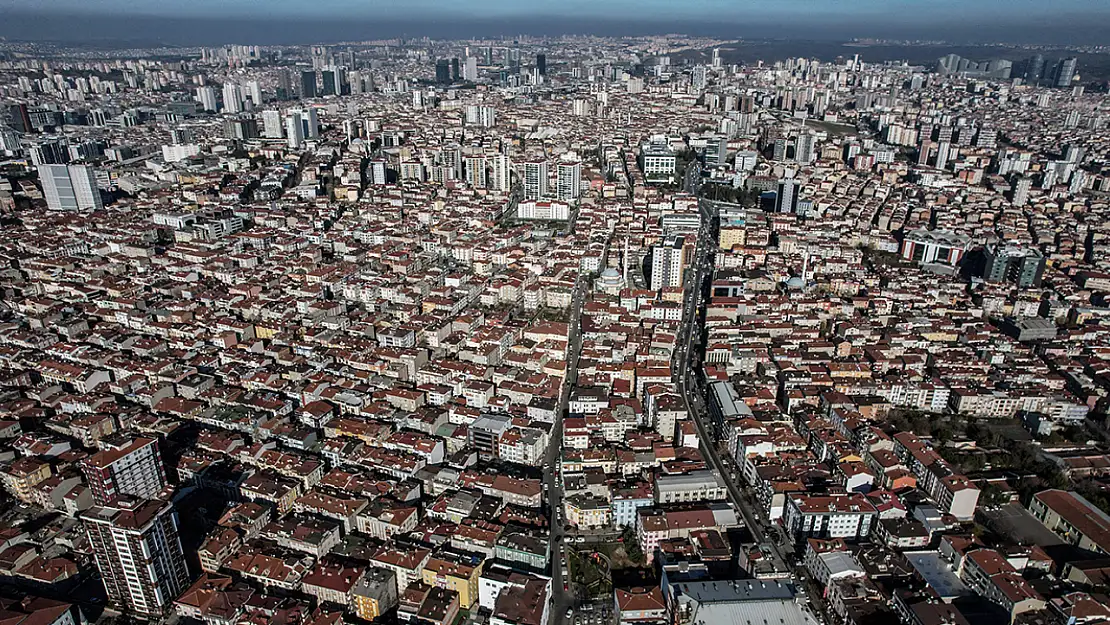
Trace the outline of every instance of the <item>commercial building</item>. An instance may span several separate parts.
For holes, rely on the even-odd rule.
[[[1073,57],[1069,57],[1059,61],[1056,67],[1054,75],[1054,85],[1059,88],[1066,88],[1071,86],[1074,79],[1077,68],[1077,59]]]
[[[661,475],[656,478],[655,493],[657,502],[661,504],[679,503],[701,501],[717,501],[724,500],[727,496],[726,485],[721,475],[713,470],[706,469],[683,474]]]
[[[958,265],[970,248],[971,241],[968,236],[941,230],[932,230],[917,229],[906,233],[902,243],[901,253],[903,258],[923,264],[937,263],[951,265]]]
[[[664,183],[673,181],[676,176],[677,157],[674,152],[668,145],[661,143],[646,143],[641,148],[639,157],[641,170],[647,182]]]
[[[1035,287],[1040,286],[1042,276],[1046,262],[1044,255],[1038,249],[1027,246],[992,244],[986,247],[985,253],[986,257],[983,278],[990,282],[1013,282],[1020,288]]]
[[[96,179],[96,173],[93,167],[84,165],[39,165],[38,170],[45,200],[49,209],[69,211],[102,209],[103,205]]]
[[[797,209],[798,195],[798,185],[796,180],[792,178],[784,178],[779,181],[777,190],[775,212],[782,213],[795,213]]]
[[[673,614],[671,621],[674,625],[693,625],[699,623],[711,623],[715,625],[743,625],[765,621],[782,625],[817,625],[816,619],[795,600],[796,591],[788,582],[775,580],[736,579],[730,580],[667,583],[664,579],[668,603]]]
[[[313,98],[317,97],[317,77],[315,69],[310,71],[303,71],[301,74],[301,87],[300,92],[301,98]]]

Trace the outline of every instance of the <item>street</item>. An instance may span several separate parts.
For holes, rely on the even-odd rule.
[[[717,246],[711,225],[715,208],[713,203],[703,200],[699,202],[699,209],[702,213],[703,226],[699,233],[693,263],[694,276],[686,292],[685,317],[680,336],[680,345],[675,361],[676,371],[681,372],[677,381],[679,392],[684,399],[687,410],[697,429],[701,451],[713,468],[719,472],[726,484],[730,499],[740,514],[756,542],[761,545],[770,545],[777,569],[781,566],[785,570],[787,559],[777,542],[765,538],[765,528],[753,506],[744,495],[717,451],[716,438],[706,425],[707,411],[702,391],[695,377],[694,368],[689,365],[691,357],[700,365],[703,349],[701,321],[704,304],[702,294],[705,281],[711,274],[709,251]]]
[[[567,352],[566,375],[556,412],[556,417],[544,465],[544,480],[546,484],[551,526],[550,539],[552,591],[550,625],[563,625],[568,610],[574,606],[573,593],[569,591],[569,578],[566,573],[564,520],[562,506],[563,495],[560,464],[561,459],[563,419],[568,407],[570,391],[576,379],[577,363],[581,349],[581,335],[580,318],[584,295],[588,289],[588,284],[583,277],[578,277],[572,302]]]

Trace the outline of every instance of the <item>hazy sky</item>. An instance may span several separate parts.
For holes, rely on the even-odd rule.
[[[1110,16],[1110,3],[1105,0],[201,0],[200,0],[0,0],[0,6],[16,9],[181,16],[247,16],[260,17],[317,16],[337,17],[344,14],[351,17],[383,19],[450,14],[479,18],[512,17],[546,15],[613,18],[622,16],[695,19],[704,18],[745,19],[792,18],[810,20],[826,18],[879,20],[897,22],[923,18],[940,21],[965,19],[1030,18],[1038,15],[1083,14]]]

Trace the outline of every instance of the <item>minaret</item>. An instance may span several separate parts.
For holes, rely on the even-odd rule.
[[[802,272],[801,276],[803,283],[803,285],[807,287],[809,285],[809,281],[808,268],[810,255],[807,248],[804,254],[804,258]]]

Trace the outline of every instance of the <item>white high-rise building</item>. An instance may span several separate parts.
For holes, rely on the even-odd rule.
[[[196,91],[197,99],[201,104],[204,110],[214,112],[218,110],[218,104],[216,90],[212,87],[208,86],[198,87]]]
[[[376,185],[383,185],[388,183],[388,170],[386,160],[382,158],[377,158],[370,161],[369,168],[368,183]]]
[[[246,95],[251,99],[254,108],[259,108],[263,102],[263,93],[259,81],[251,81],[246,84]]]
[[[576,200],[579,196],[581,188],[581,162],[574,160],[567,160],[559,163],[557,169],[557,197],[561,200],[571,201]]]
[[[299,149],[302,145],[304,141],[304,135],[301,111],[292,110],[286,118],[286,137],[288,147],[292,149]]]
[[[171,145],[162,145],[163,160],[168,163],[178,162],[200,153],[200,146],[196,144],[175,144]]]
[[[463,69],[463,75],[462,77],[464,81],[477,82],[478,78],[477,59],[474,57],[467,57]]]
[[[238,113],[243,111],[243,95],[241,87],[237,84],[228,82],[223,87],[223,112],[228,113]]]
[[[680,236],[668,236],[662,243],[652,246],[651,255],[651,265],[650,286],[652,290],[659,290],[664,288],[681,286],[682,282],[682,274],[686,260],[685,239]]]
[[[938,169],[945,169],[951,154],[951,144],[946,141],[940,141],[937,145],[937,154],[935,167]]]
[[[281,139],[283,136],[281,113],[277,110],[266,110],[262,112],[263,126],[263,136],[272,139]]]
[[[548,162],[541,160],[527,161],[523,163],[524,175],[524,190],[525,198],[530,199],[540,199],[548,195]]]
[[[754,170],[758,163],[759,153],[753,150],[741,150],[736,153],[735,160],[735,169],[741,171],[750,171]]]
[[[1013,189],[1013,204],[1016,206],[1023,206],[1027,204],[1033,181],[1029,176],[1021,176],[1015,181]]]
[[[490,159],[490,165],[492,170],[492,174],[490,182],[492,187],[497,190],[506,192],[511,189],[512,166],[509,157],[503,154],[497,154]]]
[[[48,208],[52,210],[97,210],[103,208],[94,168],[90,166],[80,165],[40,165],[38,170]]]
[[[496,109],[488,106],[473,106],[468,106],[466,110],[466,124],[484,127],[491,127],[495,125],[496,121]]]

